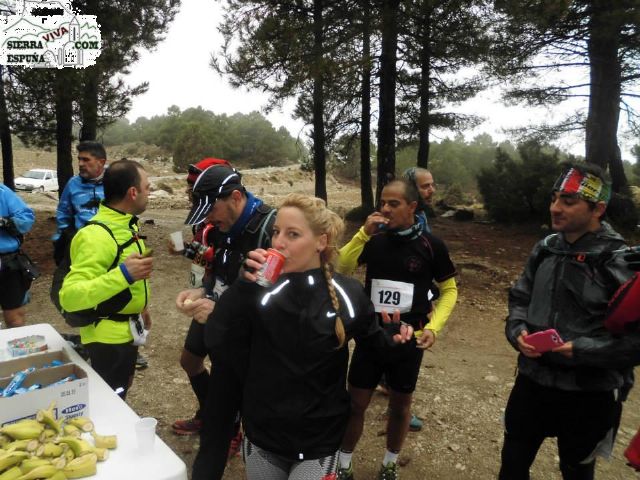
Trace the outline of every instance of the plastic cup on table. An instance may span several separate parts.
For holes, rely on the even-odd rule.
[[[173,244],[176,252],[179,252],[184,250],[184,246],[183,235],[182,231],[177,231],[170,234],[170,237]]]
[[[135,430],[138,449],[140,453],[148,453],[153,451],[155,441],[156,433],[157,419],[150,417],[143,417],[135,425]]]

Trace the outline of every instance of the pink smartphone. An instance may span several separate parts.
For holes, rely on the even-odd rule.
[[[524,337],[524,341],[535,348],[537,352],[544,353],[549,351],[564,344],[563,340],[554,328],[542,331],[531,334]]]

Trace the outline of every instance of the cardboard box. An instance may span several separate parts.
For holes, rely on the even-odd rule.
[[[88,380],[86,372],[73,362],[58,367],[40,368],[28,375],[23,384],[25,388],[37,383],[43,385],[41,389],[6,398],[0,398],[0,426],[26,418],[34,418],[38,410],[48,408],[51,402],[55,402],[54,411],[56,418],[70,418],[80,416],[89,416],[88,397]],[[35,356],[39,358],[34,361],[43,365],[51,362],[51,355],[58,356],[60,360],[67,354],[63,351],[58,351],[20,357],[0,364],[1,371],[10,373],[22,370],[31,366],[37,366],[33,363]],[[49,385],[73,374],[79,378],[59,385]],[[0,388],[5,388],[13,377],[0,378]],[[50,355],[46,359],[40,357]],[[23,367],[25,360],[28,364]]]
[[[66,364],[72,361],[64,350],[52,350],[54,351],[40,352],[24,356],[10,358],[0,363],[0,378],[8,377],[12,376],[19,371],[22,371],[30,367],[34,367],[39,369],[55,360],[58,360]]]

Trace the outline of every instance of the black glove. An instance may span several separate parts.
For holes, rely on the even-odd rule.
[[[0,217],[0,228],[3,228],[7,230],[8,234],[12,236],[17,237],[21,235],[12,219],[10,218],[4,217]]]
[[[628,268],[635,271],[640,271],[640,252],[636,252],[638,253],[634,253],[628,254],[623,257],[624,259],[627,263]]]

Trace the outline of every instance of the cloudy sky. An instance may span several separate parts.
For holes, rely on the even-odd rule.
[[[258,92],[250,92],[245,89],[232,89],[209,65],[211,54],[219,51],[222,39],[216,28],[222,15],[221,2],[211,0],[182,0],[182,6],[164,41],[153,52],[143,52],[140,60],[132,69],[127,81],[132,85],[147,81],[150,85],[147,93],[134,99],[132,111],[126,116],[132,121],[141,116],[163,115],[169,106],[176,105],[183,109],[199,106],[218,114],[248,113],[255,110],[261,110],[267,102],[267,96]],[[462,105],[455,107],[457,111],[482,115],[488,119],[473,131],[465,132],[466,139],[470,139],[482,132],[490,133],[494,139],[501,140],[510,138],[502,131],[507,128],[520,126],[561,117],[563,113],[580,104],[566,105],[561,109],[526,109],[522,107],[507,107],[498,102],[499,91],[496,89],[483,93]],[[285,126],[293,136],[298,136],[304,127],[301,121],[292,119],[290,114],[293,106],[292,102],[281,110],[271,113],[267,117],[276,127]],[[566,137],[559,142],[559,146],[576,154],[584,155],[583,137]],[[635,140],[621,138],[623,158],[631,160],[630,150]],[[454,133],[435,133],[433,141]]]

